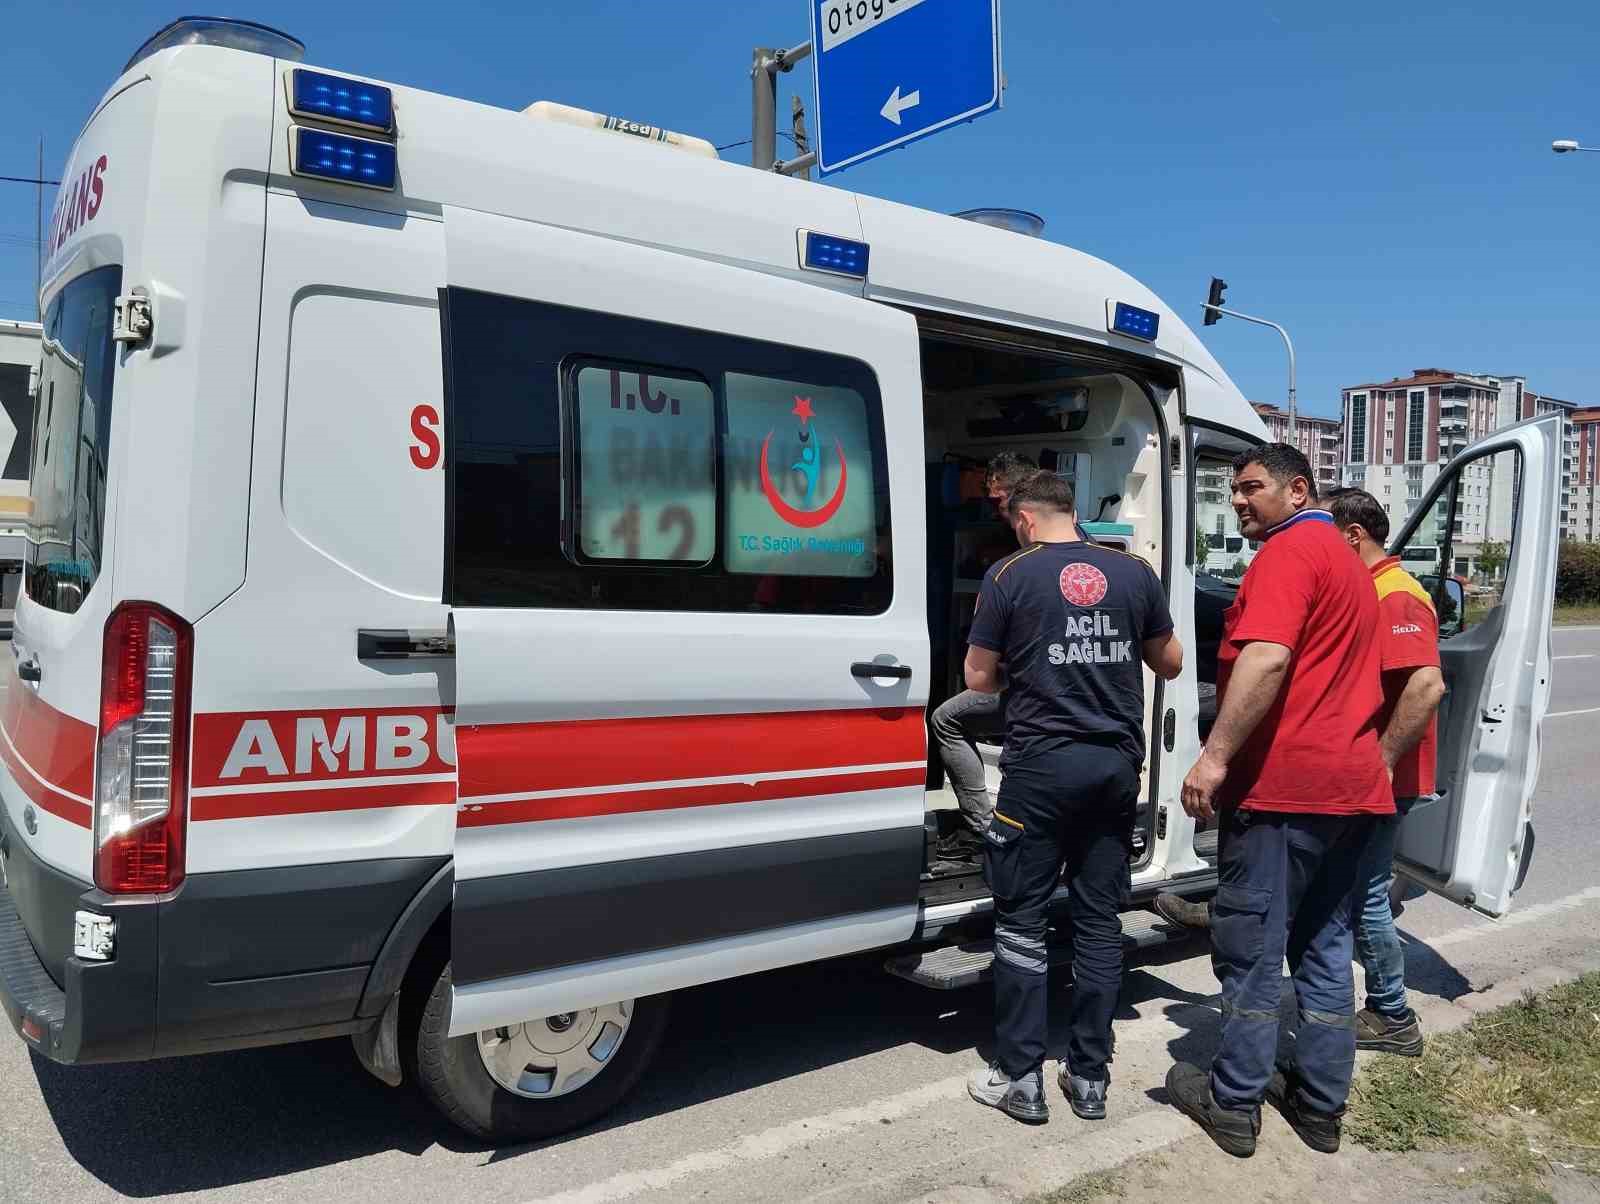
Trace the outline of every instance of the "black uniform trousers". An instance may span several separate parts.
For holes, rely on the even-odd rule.
[[[1104,1080],[1111,1053],[1112,1021],[1120,998],[1123,963],[1121,912],[1128,896],[1139,770],[1122,751],[1107,745],[1077,743],[1006,764],[996,810],[985,835],[985,877],[995,901],[996,1062],[1014,1080],[1041,1068],[1048,1037],[1048,1010],[1046,933],[1049,903],[1065,871],[1072,925],[1073,989],[1067,1061],[1071,1073],[1090,1080]]]

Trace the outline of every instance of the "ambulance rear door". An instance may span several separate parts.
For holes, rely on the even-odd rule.
[[[1553,413],[1495,432],[1464,450],[1447,465],[1391,545],[1391,554],[1427,543],[1439,548],[1436,572],[1421,577],[1434,599],[1441,626],[1440,652],[1447,692],[1438,714],[1437,801],[1416,807],[1401,825],[1395,869],[1428,890],[1490,916],[1505,915],[1532,859],[1531,805],[1540,763],[1540,729],[1550,692],[1552,610],[1559,531],[1562,419]],[[1502,577],[1489,589],[1470,588],[1463,579],[1483,547],[1503,542],[1508,550]]]
[[[896,942],[912,934],[922,858],[928,672],[919,348],[912,317],[861,299],[858,281],[819,285],[554,227],[447,208],[448,287],[443,292],[447,481],[445,587],[455,642],[459,797],[452,927],[455,1035]]]

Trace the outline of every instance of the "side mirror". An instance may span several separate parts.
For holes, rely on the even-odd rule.
[[[1419,576],[1419,583],[1423,585],[1433,600],[1438,613],[1439,636],[1441,640],[1459,634],[1465,627],[1466,598],[1465,589],[1461,581],[1452,576],[1441,579],[1436,575]]]
[[[1448,638],[1461,632],[1465,626],[1466,596],[1463,584],[1455,577],[1446,577],[1443,583],[1444,588],[1442,596],[1446,613],[1440,615],[1440,639]]]

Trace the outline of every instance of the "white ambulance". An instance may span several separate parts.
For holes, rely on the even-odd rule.
[[[975,469],[998,449],[1024,450],[1072,478],[1089,533],[1148,559],[1166,583],[1185,646],[1195,649],[1196,469],[1263,438],[1261,422],[1192,332],[1146,288],[1103,262],[1035,237],[716,161],[697,142],[622,122],[587,129],[554,106],[523,114],[304,66],[295,40],[249,23],[185,19],[140,48],[75,143],[49,233],[44,340],[31,454],[30,550],[0,717],[0,1003],[33,1050],[66,1064],[122,1061],[350,1034],[365,1065],[391,1084],[412,1078],[455,1123],[494,1142],[554,1133],[590,1121],[629,1092],[664,1036],[670,993],[696,984],[871,949],[913,980],[958,987],[986,971],[982,877],[929,858],[952,801],[926,737],[926,709],[954,692],[978,577],[1012,538],[974,490]],[[1445,644],[1452,689],[1440,752],[1447,800],[1414,816],[1404,848],[1407,870],[1447,897],[1499,915],[1520,878],[1548,674],[1560,428],[1538,421],[1502,432],[1461,458],[1515,457],[1519,495],[1507,585],[1496,609]],[[1214,833],[1196,833],[1177,797],[1199,747],[1207,658],[1194,655],[1176,682],[1153,682],[1131,905],[1161,889],[1214,890]],[[1449,555],[1462,470],[1450,469],[1421,508]],[[1134,944],[1168,936],[1144,911],[1128,924]]]

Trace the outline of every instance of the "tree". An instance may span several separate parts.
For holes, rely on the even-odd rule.
[[[1600,544],[1566,540],[1559,545],[1556,575],[1556,600],[1558,605],[1593,605],[1600,602]]]
[[[1508,551],[1505,543],[1498,541],[1489,541],[1484,543],[1476,558],[1480,572],[1491,581],[1497,579],[1508,559]]]
[[[1207,535],[1202,531],[1197,531],[1196,536],[1195,550],[1196,564],[1202,568],[1205,566],[1208,557],[1209,549]]]

